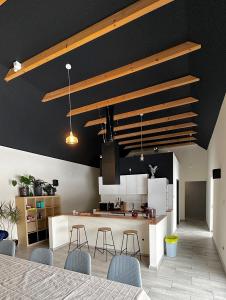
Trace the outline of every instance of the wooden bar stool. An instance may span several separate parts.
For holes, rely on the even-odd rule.
[[[114,241],[112,231],[110,227],[100,227],[102,228],[98,228],[96,242],[94,253],[94,257],[95,259],[96,250],[100,252],[102,254],[106,253],[106,262],[107,260],[107,254],[110,253],[112,255],[116,255],[116,253]],[[100,231],[103,235],[103,247],[99,247],[97,246],[99,234]],[[107,241],[107,233],[110,233],[111,235],[112,244],[108,244]],[[108,246],[113,248],[114,254],[108,249]]]
[[[131,256],[140,256],[140,260],[141,260],[141,256],[140,247],[139,241],[138,234],[137,230],[126,230],[124,231],[123,232],[123,237],[122,242],[120,255],[124,253],[124,251],[127,256],[128,254],[128,238],[131,237],[133,238],[133,253],[131,253]],[[126,245],[124,249],[123,250],[124,242],[124,238],[126,238]],[[135,244],[135,238],[136,236],[137,244],[137,249],[136,251]]]
[[[70,233],[71,233],[70,236],[70,240],[68,253],[70,251],[71,245],[75,243],[76,245],[77,246],[73,249],[80,249],[87,244],[88,248],[88,249],[90,252],[89,247],[85,225],[73,225],[71,230]],[[80,229],[84,229],[85,241],[81,243],[80,233]],[[76,230],[76,240],[72,241],[73,231]]]

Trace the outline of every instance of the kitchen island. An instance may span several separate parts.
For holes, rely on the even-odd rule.
[[[137,230],[140,242],[141,254],[149,256],[149,267],[156,269],[158,268],[164,254],[164,238],[167,232],[167,216],[159,216],[154,219],[147,219],[141,216],[135,217],[130,216],[114,215],[98,214],[80,215],[76,216],[71,214],[64,214],[59,216],[49,217],[49,243],[51,249],[56,249],[69,243],[70,232],[72,225],[79,224],[85,225],[87,233],[89,245],[93,248],[95,246],[97,231],[98,227],[111,227],[114,238],[115,246],[117,251],[120,251],[122,240],[124,230]],[[101,243],[101,236],[100,241]]]

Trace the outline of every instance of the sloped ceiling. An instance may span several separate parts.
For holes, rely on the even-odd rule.
[[[115,106],[115,113],[123,112],[189,96],[199,98],[199,103],[167,111],[151,114],[151,118],[185,112],[191,110],[200,114],[197,119],[198,129],[197,141],[200,146],[207,148],[219,111],[225,92],[226,64],[226,24],[224,19],[226,14],[226,2],[222,0],[199,1],[195,0],[177,0],[77,49],[23,75],[7,83],[3,80],[14,60],[23,61],[129,5],[135,2],[131,0],[118,1],[110,0],[69,0],[65,1],[55,0],[35,1],[23,0],[17,1],[9,0],[0,7],[0,122],[0,141],[1,145],[93,166],[99,166],[99,159],[101,139],[97,136],[100,126],[84,128],[85,122],[99,117],[98,110],[72,117],[73,127],[79,138],[79,144],[73,148],[65,144],[65,137],[69,130],[69,121],[66,117],[68,110],[67,96],[48,103],[42,103],[41,99],[45,93],[65,86],[67,82],[67,77],[65,65],[68,61],[72,64],[71,79],[72,83],[97,75],[145,57],[188,40],[202,44],[201,50],[116,80],[76,93],[72,95],[72,107],[74,108],[122,94],[131,91],[190,74],[199,77],[201,81],[193,85],[179,88],[144,97]],[[119,125],[139,121],[138,117],[119,121]],[[145,115],[143,120],[150,119],[150,115]]]

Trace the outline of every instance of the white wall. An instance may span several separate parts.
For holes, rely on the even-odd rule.
[[[191,146],[186,146],[167,148],[168,151],[174,152],[179,162],[179,174],[180,178],[179,195],[179,201],[180,219],[183,220],[185,219],[185,182],[190,181],[207,181],[207,151],[201,147],[197,145],[189,145]]]
[[[10,185],[10,181],[17,175],[31,174],[35,177],[39,178],[51,183],[53,179],[59,179],[59,186],[57,189],[57,194],[61,195],[62,203],[62,208],[63,212],[69,212],[74,209],[81,210],[88,210],[96,207],[99,200],[98,189],[98,183],[99,169],[79,164],[52,158],[31,153],[22,151],[0,146],[0,202],[4,201],[6,202],[13,201],[18,192],[17,193],[17,188],[15,188]]]
[[[175,232],[177,228],[177,180],[180,180],[180,165],[176,155],[175,156],[175,152],[173,155],[173,232]]]
[[[226,164],[226,97],[225,97],[211,140],[208,149],[208,175],[207,198],[207,221],[210,229],[213,229],[213,237],[217,248],[225,268],[226,270],[226,236],[225,232],[226,226]],[[213,180],[212,175],[212,170],[217,168],[221,168],[221,179],[217,179]]]

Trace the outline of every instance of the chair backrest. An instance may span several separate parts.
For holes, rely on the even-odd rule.
[[[14,241],[10,240],[1,240],[0,243],[0,254],[2,254],[10,256],[15,256],[16,246]]]
[[[91,257],[89,253],[78,250],[74,250],[70,252],[67,257],[64,268],[68,270],[90,275],[91,273]]]
[[[31,261],[43,264],[49,265],[53,265],[53,253],[51,249],[45,248],[37,248],[33,250],[30,257],[30,261]]]
[[[141,277],[140,264],[138,260],[136,258],[129,256],[119,255],[121,256],[114,256],[112,259],[108,270],[107,279],[131,285],[138,287],[142,287],[142,281]]]

